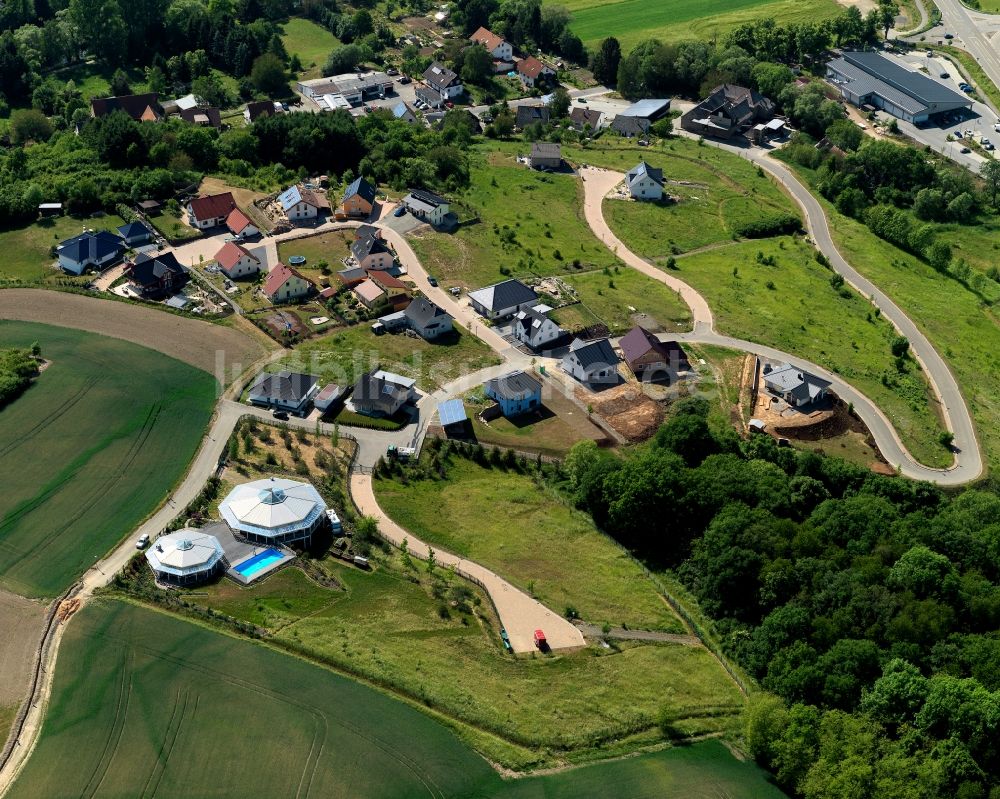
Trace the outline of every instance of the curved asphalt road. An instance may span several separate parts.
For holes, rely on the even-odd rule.
[[[956,381],[945,363],[924,335],[902,310],[876,286],[847,263],[833,243],[825,213],[819,203],[785,166],[768,158],[764,152],[715,143],[717,147],[737,154],[760,166],[780,182],[802,208],[808,231],[835,271],[880,309],[882,313],[910,342],[912,352],[924,370],[939,401],[946,426],[954,435],[954,463],[947,469],[931,468],[917,462],[906,449],[890,421],[874,403],[839,377],[822,368],[776,349],[715,333],[711,312],[705,299],[688,285],[655,267],[631,251],[613,234],[603,218],[602,203],[604,196],[624,177],[620,173],[591,168],[581,170],[585,188],[585,216],[594,233],[627,264],[677,290],[691,308],[694,319],[694,332],[676,337],[687,341],[716,344],[796,364],[830,381],[841,398],[853,403],[856,411],[868,427],[884,457],[905,476],[942,485],[960,485],[976,479],[983,473],[983,462],[973,423]]]

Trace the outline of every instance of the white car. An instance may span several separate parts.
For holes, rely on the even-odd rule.
[[[136,549],[141,550],[145,549],[150,543],[150,538],[148,534],[144,534],[139,537],[136,543]]]

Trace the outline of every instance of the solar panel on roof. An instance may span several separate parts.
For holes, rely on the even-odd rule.
[[[468,417],[462,400],[458,399],[451,399],[443,402],[438,405],[438,412],[440,421],[443,426],[459,423],[465,421]]]

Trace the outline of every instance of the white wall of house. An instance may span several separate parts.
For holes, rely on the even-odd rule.
[[[631,196],[635,199],[652,200],[657,200],[662,199],[663,189],[660,184],[648,177],[644,177],[636,181],[633,181],[630,187]]]
[[[301,201],[287,211],[286,214],[289,220],[295,220],[315,218],[318,212],[316,207]]]
[[[571,352],[564,357],[561,364],[563,369],[577,380],[584,383],[592,383],[611,382],[616,379],[617,370],[614,365],[596,364],[587,369],[582,366],[575,354]]]
[[[513,49],[511,44],[506,41],[501,41],[501,43],[491,51],[492,58],[504,61],[510,61],[513,56]]]
[[[415,328],[417,333],[426,339],[433,339],[453,330],[453,322],[450,316],[441,315],[435,318],[424,327]]]
[[[229,278],[238,278],[250,276],[256,274],[260,271],[260,263],[250,256],[244,255],[229,269],[223,268],[222,270]]]
[[[77,261],[62,255],[58,255],[59,266],[67,272],[77,275],[82,274],[86,266],[86,263]]]
[[[358,265],[364,269],[381,270],[386,270],[391,268],[394,262],[392,254],[385,252],[375,253],[366,256]]]
[[[282,302],[306,295],[309,290],[309,283],[298,277],[293,276],[283,284],[271,297],[272,302]]]

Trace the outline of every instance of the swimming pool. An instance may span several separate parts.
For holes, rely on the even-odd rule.
[[[285,556],[282,552],[272,549],[267,549],[233,567],[235,571],[243,576],[248,578],[269,567],[277,562],[282,560]]]

